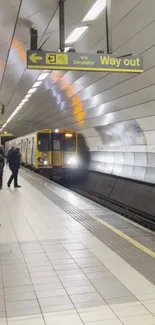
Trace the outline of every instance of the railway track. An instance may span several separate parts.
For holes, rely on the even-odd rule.
[[[103,206],[137,223],[144,227],[145,227],[151,230],[155,231],[155,217],[151,215],[141,212],[143,211],[136,210],[128,206],[119,203],[106,197],[100,195],[90,190],[81,188],[80,186],[66,186],[75,192],[82,195]]]

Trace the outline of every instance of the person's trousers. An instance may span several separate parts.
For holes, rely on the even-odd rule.
[[[10,167],[10,169],[12,173],[8,181],[8,182],[9,187],[14,179],[14,186],[17,186],[18,184],[18,173],[19,169],[18,168]]]
[[[0,169],[0,188],[2,188],[3,182],[3,169]]]

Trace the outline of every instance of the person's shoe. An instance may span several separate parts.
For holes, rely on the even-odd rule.
[[[7,187],[10,188],[10,184],[8,183],[7,182]]]
[[[0,186],[0,190],[2,190],[2,186]]]
[[[16,188],[21,188],[21,186],[17,184],[18,185],[13,186]]]

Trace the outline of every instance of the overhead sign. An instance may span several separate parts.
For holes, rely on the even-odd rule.
[[[65,70],[82,71],[113,72],[121,72],[142,73],[143,71],[143,57],[139,56],[118,57],[113,55],[95,54],[83,54],[70,52],[66,53],[45,51],[27,51],[27,69],[33,69],[44,70],[42,69],[51,70]]]
[[[13,137],[13,134],[5,131],[0,131],[0,137]]]

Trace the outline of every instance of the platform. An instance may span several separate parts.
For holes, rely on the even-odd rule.
[[[1,272],[0,281],[0,325],[79,325],[155,325],[155,235],[151,232],[92,202],[27,170],[21,170],[20,177],[21,189],[7,188],[6,183],[9,172],[6,167],[4,187],[0,194],[0,253]]]

